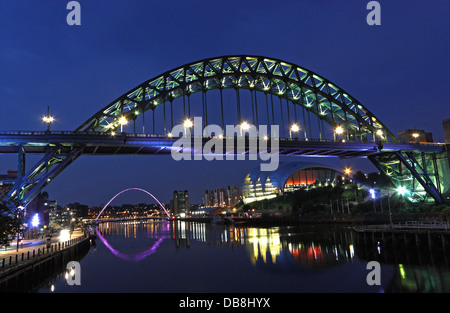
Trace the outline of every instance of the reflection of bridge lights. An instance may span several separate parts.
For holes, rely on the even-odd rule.
[[[375,191],[372,187],[369,191],[371,195],[371,198],[374,199],[375,199]]]
[[[96,232],[97,234],[100,239],[111,252],[118,257],[125,260],[136,261],[140,261],[147,257],[155,252],[161,243],[166,237],[165,236],[160,238],[156,241],[151,248],[135,255],[127,255],[113,248],[101,234],[97,225]]]

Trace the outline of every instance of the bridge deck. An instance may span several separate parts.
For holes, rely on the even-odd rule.
[[[92,133],[65,131],[54,131],[50,132],[40,131],[12,131],[0,133],[0,153],[18,153],[21,146],[25,153],[42,154],[46,152],[49,146],[61,145],[63,151],[70,151],[73,146],[84,146],[83,155],[130,155],[153,154],[171,154],[173,143],[180,139],[161,135],[122,133],[114,135],[106,133]],[[279,155],[296,156],[332,156],[344,158],[349,157],[364,157],[382,151],[411,151],[440,152],[445,150],[445,145],[441,144],[384,143],[380,146],[377,142],[349,142],[320,139],[278,138]],[[237,154],[237,141],[235,137],[223,137],[223,154]],[[201,147],[195,142],[198,138],[192,137],[191,145],[193,153],[201,153],[201,149],[212,137],[201,137]],[[227,149],[227,140],[234,140],[233,144]],[[244,150],[248,153],[248,139]],[[266,144],[270,148],[270,143]]]

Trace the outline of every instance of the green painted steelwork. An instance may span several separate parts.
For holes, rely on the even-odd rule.
[[[205,93],[213,89],[246,89],[276,96],[282,99],[286,99],[314,114],[333,127],[342,127],[348,140],[368,140],[367,136],[372,136],[373,140],[397,142],[397,139],[379,119],[357,100],[335,84],[313,72],[294,64],[280,60],[261,56],[249,56],[241,55],[210,58],[184,65],[178,68],[168,71],[145,82],[121,96],[99,111],[79,127],[77,131],[111,132],[117,130],[120,126],[119,119],[123,117],[129,120],[134,120],[139,115],[146,111],[155,109],[168,103],[172,104],[173,100],[199,92]]]

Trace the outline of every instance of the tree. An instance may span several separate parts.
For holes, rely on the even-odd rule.
[[[353,177],[353,180],[360,184],[361,185],[365,185],[367,180],[367,179],[364,173],[360,171],[357,171]]]
[[[22,228],[23,220],[23,215],[22,208],[14,202],[10,201],[0,201],[0,245],[7,246],[16,236],[20,232]]]

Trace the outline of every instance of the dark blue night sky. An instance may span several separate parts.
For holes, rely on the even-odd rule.
[[[168,70],[199,59],[234,54],[260,55],[285,60],[316,72],[343,88],[365,105],[395,133],[400,130],[414,127],[432,132],[435,141],[443,141],[442,119],[450,118],[449,90],[450,50],[450,2],[446,0],[410,1],[381,1],[381,26],[369,26],[366,22],[368,0],[336,1],[332,0],[310,1],[191,0],[187,1],[115,0],[80,0],[82,26],[67,26],[67,1],[28,0],[14,1],[0,0],[0,130],[45,130],[41,118],[49,106],[57,121],[51,127],[55,130],[73,130],[99,110],[124,93],[141,83]],[[83,156],[57,177],[45,190],[62,205],[76,201],[90,205],[105,203],[116,193],[127,187],[140,187],[148,190],[164,202],[170,201],[173,190],[188,189],[194,202],[200,202],[202,190],[241,184],[246,173],[256,166],[258,162],[211,162],[203,161],[177,162],[168,157],[141,156],[137,157]],[[15,155],[0,155],[0,173],[16,166]],[[366,160],[350,160],[338,164],[348,164],[355,168],[372,169]],[[28,169],[38,156],[29,156],[26,163]],[[321,159],[322,163],[337,160]]]

